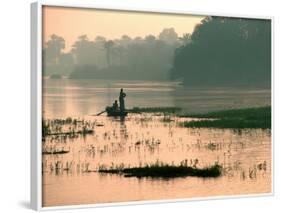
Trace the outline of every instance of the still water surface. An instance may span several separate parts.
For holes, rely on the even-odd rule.
[[[188,112],[203,112],[231,108],[270,105],[270,90],[258,88],[247,89],[239,88],[184,88],[177,83],[169,82],[117,82],[84,80],[80,81],[65,80],[44,80],[43,107],[45,119],[72,117],[89,121],[95,123],[93,135],[81,136],[75,138],[57,139],[50,136],[43,144],[43,149],[55,148],[68,150],[69,153],[61,155],[43,155],[43,206],[87,204],[114,202],[186,198],[258,193],[266,193],[271,191],[271,130],[247,129],[242,131],[226,129],[200,129],[180,128],[177,124],[183,118],[171,117],[171,122],[163,122],[163,115],[147,113],[141,114],[132,114],[122,120],[105,116],[91,116],[101,111],[118,97],[119,90],[122,86],[127,94],[126,101],[127,107],[142,106],[150,107],[155,106],[174,106],[181,107]],[[218,178],[203,178],[191,177],[170,179],[128,178],[118,175],[100,174],[94,171],[102,165],[112,167],[123,164],[127,166],[138,166],[158,162],[177,164],[184,160],[191,166],[198,160],[197,167],[211,166],[217,161],[225,168],[222,176]],[[62,168],[72,168],[58,173],[53,172],[50,168],[58,162],[61,163]],[[92,172],[82,172],[87,170]]]

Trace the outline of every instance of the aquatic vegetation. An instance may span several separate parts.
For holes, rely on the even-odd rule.
[[[50,151],[44,150],[46,151],[42,151],[43,156],[44,155],[49,154],[64,154],[69,153],[69,151],[63,150],[56,150]]]
[[[77,174],[81,173],[85,173],[96,172],[96,170],[92,170],[90,167],[90,163],[86,161],[81,162],[69,161],[65,161],[57,160],[49,162],[46,159],[42,164],[42,172],[44,173],[48,173],[56,175],[62,175],[65,173],[63,172],[70,173],[76,172]]]
[[[168,122],[173,122],[174,120],[171,115],[165,113],[163,118],[160,120],[163,122],[170,123]]]
[[[214,151],[214,150],[218,149],[220,144],[211,142],[209,143],[208,143],[206,147],[210,150]]]
[[[203,120],[189,121],[182,122],[178,125],[185,127],[202,128],[204,127],[209,128],[236,128],[240,129],[249,128],[254,128],[271,129],[271,106],[254,108],[239,109],[227,110],[207,113],[205,114],[192,114],[178,115],[181,117],[204,118],[207,118],[211,120],[201,119]]]
[[[165,113],[175,113],[181,111],[181,108],[177,107],[134,107],[131,109],[126,110],[131,113],[160,113],[158,112]]]
[[[43,119],[42,122],[42,134],[43,140],[48,136],[59,136],[59,135],[63,136],[67,136],[71,138],[74,138],[78,136],[76,135],[82,135],[84,136],[88,134],[93,134],[94,130],[95,122],[93,122],[82,120],[74,119],[70,117],[69,117],[65,119],[49,119],[47,120]]]
[[[223,193],[225,189],[219,185],[227,180],[232,188],[236,184],[243,186],[250,182],[255,188],[257,183],[265,184],[271,173],[271,161],[267,158],[269,151],[271,131],[259,129],[217,129],[181,128],[177,123],[193,119],[185,118],[180,118],[175,114],[151,112],[150,113],[131,114],[123,120],[104,116],[87,116],[79,118],[49,119],[44,120],[48,134],[42,144],[43,151],[42,162],[42,174],[47,187],[54,187],[48,184],[54,178],[61,180],[60,184],[64,186],[67,181],[77,179],[82,180],[79,184],[87,189],[88,185],[95,187],[100,182],[94,180],[102,180],[108,186],[107,190],[110,190],[110,183],[119,181],[125,183],[125,191],[134,184],[144,184],[149,189],[152,184],[164,184],[169,183],[169,187],[186,193],[186,188],[191,187],[209,190],[208,186],[214,186]],[[63,134],[61,133],[83,131],[83,126],[94,131],[93,134],[86,134],[84,138],[83,134]],[[265,153],[257,151],[266,146]],[[164,187],[157,187],[162,194]],[[70,151],[68,153],[58,153],[62,150]],[[182,183],[186,187],[180,187],[177,183]],[[195,192],[190,189],[190,193]]]
[[[233,109],[225,110],[210,112],[202,114],[178,114],[178,116],[183,117],[203,118],[233,118],[242,117],[250,119],[251,118],[262,117],[266,117],[271,116],[271,106],[266,106],[264,107],[245,108],[237,109]]]
[[[147,122],[148,122],[153,120],[152,116],[148,115],[145,115],[143,116],[138,120],[142,123]]]
[[[42,154],[45,155],[53,155],[62,154],[66,154],[70,152],[70,148],[66,149],[64,145],[57,146],[57,144],[51,145],[49,145],[43,144],[42,150]]]
[[[123,167],[117,168],[110,168],[108,169],[104,167],[99,168],[98,172],[102,173],[121,174],[125,176],[123,177],[135,177],[140,178],[144,177],[159,178],[168,178],[185,177],[189,176],[204,177],[204,178],[209,177],[219,177],[222,173],[222,168],[223,167],[218,164],[213,165],[213,166],[202,168],[198,168],[195,166],[191,167],[191,166],[184,165],[182,164],[177,166],[175,165],[170,165],[156,162],[155,164],[147,165],[143,167],[137,167],[127,168]]]

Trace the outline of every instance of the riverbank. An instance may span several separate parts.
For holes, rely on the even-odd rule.
[[[251,108],[239,109],[235,109],[219,111],[202,114],[187,114],[179,115],[180,117],[199,118],[204,118],[201,120],[180,122],[180,126],[186,127],[203,128],[203,127],[210,128],[238,128],[236,129],[252,128],[271,129],[271,106],[267,106],[265,107]],[[204,119],[210,119],[205,121]]]

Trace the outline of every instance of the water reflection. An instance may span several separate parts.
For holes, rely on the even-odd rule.
[[[124,88],[127,92],[128,98],[126,102],[127,107],[131,108],[137,106],[147,107],[172,106],[182,107],[185,111],[192,112],[200,112],[241,107],[270,105],[271,101],[271,93],[270,89],[260,88],[247,88],[235,87],[213,88],[215,87],[198,88],[194,87],[190,88],[186,88],[174,82],[159,82],[127,81],[81,80],[75,80],[63,79],[57,80],[47,79],[44,83],[43,104],[46,112],[46,116],[51,117],[83,116],[97,113],[103,111],[105,107],[112,105],[113,100],[118,97],[120,88]]]
[[[84,126],[93,127],[95,133],[80,135],[52,135],[43,142],[43,150],[70,151],[64,154],[43,155],[43,206],[84,204],[144,200],[170,199],[256,193],[265,193],[271,191],[271,131],[258,129],[233,130],[227,129],[209,129],[181,128],[176,124],[184,119],[173,116],[164,123],[164,115],[147,114],[131,114],[125,118],[114,118],[103,115],[99,116],[89,116],[103,110],[108,103],[108,93],[113,97],[118,97],[120,85],[125,86],[128,96],[128,107],[141,106],[145,97],[147,106],[162,106],[185,105],[199,111],[208,106],[211,108],[219,106],[224,102],[213,98],[206,99],[207,90],[199,90],[190,91],[190,96],[186,96],[180,92],[172,100],[171,96],[173,84],[168,86],[161,83],[150,84],[146,83],[132,84],[121,82],[109,89],[104,82],[78,82],[66,82],[63,89],[56,89],[62,86],[57,82],[47,82],[44,95],[44,102],[45,118],[64,118],[71,117],[77,119],[71,127],[67,126],[65,131],[72,131],[76,132]],[[157,161],[178,165],[182,163],[194,166],[203,167],[211,165],[215,162],[222,164],[224,168],[223,176],[219,178],[209,178],[205,179],[193,177],[171,179],[167,180],[159,179],[151,179],[125,178],[120,175],[101,174],[96,172],[100,166],[115,167],[123,164],[129,167],[150,164]],[[267,102],[268,96],[261,91],[246,103],[263,104]],[[221,92],[217,91],[218,95],[223,94],[226,106],[233,104],[226,96],[233,97],[240,92]],[[202,103],[202,99],[205,106],[195,107],[195,104]],[[248,96],[238,95],[243,100]],[[250,91],[239,91],[244,95]],[[176,91],[182,91],[178,87]]]
[[[126,141],[127,137],[128,139],[128,134],[125,121],[125,117],[121,116],[123,117],[120,117],[120,136],[121,142],[124,141]]]

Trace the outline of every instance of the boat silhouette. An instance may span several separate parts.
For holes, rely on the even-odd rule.
[[[123,117],[127,116],[128,112],[129,111],[120,111],[120,109],[117,109],[117,110],[112,107],[108,106],[107,106],[105,110],[107,112],[107,116],[112,116],[116,117],[119,116]]]

